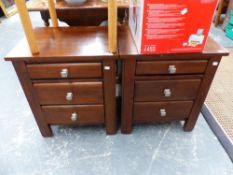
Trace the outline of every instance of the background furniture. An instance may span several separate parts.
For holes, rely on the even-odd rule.
[[[232,39],[233,41],[233,10],[231,11],[231,15],[229,21],[229,22],[226,28],[226,36]]]
[[[221,23],[221,19],[219,18],[221,18],[221,14],[225,11],[225,13],[228,6],[230,0],[220,0],[218,6],[216,13],[215,21],[214,24],[215,22],[215,27],[216,27]]]
[[[60,125],[64,124],[79,125],[105,124],[107,134],[113,134],[116,132],[115,99],[115,60],[118,56],[108,52],[107,36],[108,34],[106,27],[95,27],[81,28],[39,28],[35,29],[36,38],[40,52],[39,55],[32,56],[25,40],[20,43],[7,55],[5,59],[12,62],[34,115],[42,135],[47,137],[52,135],[50,125]]]
[[[230,0],[229,4],[227,9],[226,16],[223,22],[222,28],[225,30],[227,25],[228,25],[231,15],[231,11],[233,10],[233,0]]]
[[[0,8],[3,12],[6,17],[8,17],[16,13],[16,9],[15,7],[14,0],[0,0]]]
[[[108,4],[100,0],[87,0],[87,2],[83,4],[77,5],[71,5],[67,4],[64,0],[57,0],[56,6],[57,16],[59,20],[67,23],[68,25],[73,26],[97,26],[101,24],[105,19],[106,21],[108,17],[107,10],[107,6]],[[43,20],[46,26],[49,26],[49,22],[50,16],[49,14],[47,5],[45,1],[41,0],[28,4],[28,10],[31,11],[40,11],[41,15],[41,17]],[[118,19],[121,23],[127,16],[128,10],[128,0],[123,0],[118,2]]]
[[[133,124],[138,123],[168,122],[181,120],[185,121],[184,128],[185,131],[191,131],[194,127],[214,76],[221,59],[223,55],[228,55],[227,51],[219,46],[215,41],[210,38],[209,37],[205,48],[202,53],[191,53],[148,55],[140,55],[137,51],[128,28],[126,27],[119,30],[119,51],[120,59],[122,59],[122,102],[121,127],[122,133],[131,133]]]

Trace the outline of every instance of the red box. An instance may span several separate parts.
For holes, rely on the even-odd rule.
[[[136,44],[139,53],[144,54],[172,53],[189,52],[201,52],[204,48],[209,31],[212,20],[218,1],[219,0],[130,0],[129,17],[129,24],[131,32]]]

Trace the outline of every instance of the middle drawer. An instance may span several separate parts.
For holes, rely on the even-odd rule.
[[[36,92],[36,94],[41,105],[49,105],[70,104],[102,104],[103,102],[103,83],[101,82],[76,82],[72,83],[34,83],[33,85]]]
[[[190,79],[186,80],[165,80],[145,81],[136,81],[135,84],[135,93],[134,100],[139,102],[140,101],[144,102],[143,101],[147,102],[152,101],[157,101],[178,100],[192,100],[196,97],[201,81],[200,79]]]

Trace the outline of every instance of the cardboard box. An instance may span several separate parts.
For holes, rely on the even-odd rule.
[[[131,32],[136,44],[139,53],[144,54],[174,53],[189,52],[201,52],[204,48],[209,31],[212,20],[218,1],[218,0],[148,0],[130,0],[129,17],[129,24]]]

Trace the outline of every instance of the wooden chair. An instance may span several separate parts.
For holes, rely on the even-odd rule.
[[[15,0],[15,1],[21,20],[24,30],[27,40],[31,50],[32,54],[38,54],[39,50],[37,46],[35,36],[34,34],[32,25],[26,5],[25,0]],[[109,52],[113,52],[112,53],[116,52],[117,42],[117,2],[114,0],[108,0],[108,44]],[[49,11],[51,18],[53,27],[59,27],[58,25],[58,21],[55,6],[55,4],[53,0],[48,0],[49,10]]]

